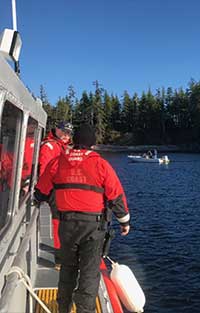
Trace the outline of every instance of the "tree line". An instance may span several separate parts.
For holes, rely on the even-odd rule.
[[[89,123],[95,127],[97,139],[97,143],[110,144],[116,143],[118,144],[135,145],[154,144],[152,145],[169,144],[189,144],[200,143],[200,83],[193,80],[189,82],[187,90],[181,88],[173,90],[171,87],[158,89],[154,95],[149,88],[148,92],[143,92],[140,97],[135,93],[131,96],[126,90],[120,100],[117,95],[111,94],[109,95],[107,91],[101,87],[98,81],[93,82],[94,92],[83,91],[79,100],[76,96],[73,86],[69,86],[67,93],[64,97],[60,97],[55,105],[49,103],[44,87],[40,85],[40,96],[44,108],[48,115],[48,119],[47,128],[49,129],[53,127],[57,121],[64,120],[70,121],[76,127],[83,122]]]

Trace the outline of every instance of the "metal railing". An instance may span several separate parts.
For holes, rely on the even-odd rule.
[[[27,227],[25,235],[22,241],[17,254],[13,262],[10,270],[7,276],[6,277],[5,285],[3,289],[2,295],[0,299],[0,313],[5,313],[9,312],[9,306],[12,300],[13,295],[16,287],[18,286],[19,280],[19,275],[18,273],[14,271],[12,273],[12,268],[19,268],[23,267],[25,256],[26,258],[26,252],[27,252],[29,248],[29,244],[35,228],[35,224],[38,217],[39,211],[36,207],[31,217],[31,219],[28,226]]]

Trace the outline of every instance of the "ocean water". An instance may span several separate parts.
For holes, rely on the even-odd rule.
[[[132,270],[140,284],[146,296],[146,304],[144,310],[145,313],[200,313],[200,154],[167,154],[172,162],[167,165],[136,163],[131,163],[128,159],[126,153],[104,153],[103,156],[110,162],[117,172],[125,190],[131,215],[131,231],[127,237],[120,236],[118,225],[114,219],[113,226],[116,230],[116,235],[112,243],[109,256],[115,261],[119,263],[128,265]]]

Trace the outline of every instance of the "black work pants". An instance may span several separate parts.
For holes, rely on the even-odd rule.
[[[57,299],[59,307],[59,313],[66,313],[70,312],[72,301],[74,301],[76,305],[76,313],[95,313],[96,295],[97,297],[100,277],[100,272],[99,268],[101,259],[102,249],[105,231],[101,221],[92,220],[87,220],[87,217],[81,218],[80,214],[73,213],[67,215],[66,219],[60,221],[59,234],[61,245],[61,268],[58,286],[58,297]]]

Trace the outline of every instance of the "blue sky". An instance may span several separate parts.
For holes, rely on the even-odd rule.
[[[109,93],[117,94],[120,98],[126,89],[131,96],[136,92],[140,96],[143,91],[147,91],[150,87],[154,94],[157,88],[166,87],[171,87],[175,89],[182,87],[186,89],[191,78],[200,81],[200,0],[88,0],[16,0],[18,29],[23,40],[23,44],[20,61],[21,71],[21,77],[25,84],[38,96],[40,84],[44,85],[49,101],[54,105],[60,96],[66,96],[68,85],[73,85],[79,99],[84,90],[88,91],[94,91],[93,81],[97,80]],[[0,29],[12,27],[11,0],[0,0]]]

